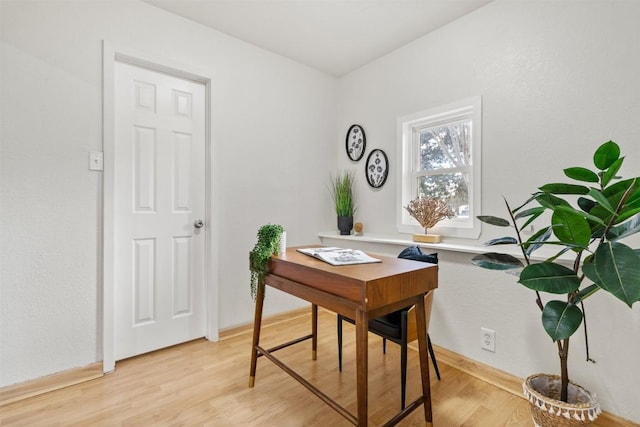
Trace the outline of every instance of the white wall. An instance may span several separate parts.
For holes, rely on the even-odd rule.
[[[91,363],[101,358],[101,174],[88,171],[87,151],[101,149],[101,43],[103,39],[208,71],[214,77],[212,123],[216,179],[218,183],[220,267],[216,278],[220,286],[220,324],[222,328],[251,321],[253,305],[248,294],[247,257],[259,225],[270,221],[286,226],[290,245],[316,241],[316,231],[335,228],[333,213],[326,195],[326,179],[336,166],[354,168],[359,172],[359,217],[367,232],[395,234],[396,117],[478,94],[483,96],[483,212],[502,214],[501,195],[519,201],[541,183],[561,178],[561,168],[587,163],[594,147],[608,139],[616,140],[630,159],[621,173],[639,175],[639,140],[640,50],[640,4],[633,2],[523,2],[497,1],[341,79],[337,88],[335,79],[139,2],[17,2],[4,0],[0,3],[1,35],[0,260],[0,386]],[[504,274],[481,271],[469,264],[469,255],[441,251],[440,287],[435,302],[430,334],[436,344],[523,377],[534,371],[557,371],[554,348],[541,330],[531,296]],[[636,390],[640,319],[639,308],[618,310],[622,305],[598,295],[588,302],[593,364],[584,363],[580,335],[572,343],[571,377],[597,392],[606,409],[640,423]],[[362,162],[351,164],[344,153],[344,134],[352,122],[365,126],[369,148],[384,148],[391,161],[391,177],[381,190],[370,191],[362,174]],[[265,310],[270,314],[296,306],[298,302],[270,290]],[[497,353],[479,350],[479,326],[497,330]],[[395,255],[401,247],[363,244],[367,250]],[[481,242],[495,235],[496,231],[484,229]]]
[[[504,215],[502,194],[515,203],[523,201],[541,184],[563,179],[562,168],[590,164],[594,148],[612,138],[629,158],[621,171],[624,176],[640,176],[640,102],[640,25],[640,3],[627,1],[583,1],[579,2],[502,1],[498,0],[340,79],[338,131],[342,139],[351,122],[363,125],[367,135],[367,151],[382,147],[390,158],[391,175],[383,188],[374,192],[367,187],[362,161],[355,165],[348,161],[341,141],[340,166],[355,168],[359,177],[359,211],[356,219],[364,222],[365,232],[395,236],[396,173],[399,167],[396,155],[396,118],[479,94],[483,100],[482,205],[484,214]],[[440,251],[440,287],[436,295],[430,333],[434,343],[521,377],[540,371],[559,372],[555,349],[540,326],[533,295],[517,285],[511,276],[478,269],[470,264],[468,254]],[[583,337],[577,333],[571,347],[570,376],[597,393],[605,409],[640,423],[637,388],[640,371],[636,362],[640,349],[640,309],[637,304],[632,310],[603,294],[595,296],[586,304],[592,357],[598,364],[585,363]],[[480,326],[497,331],[497,350],[495,354],[479,349]],[[362,243],[362,247],[373,252],[397,254],[401,247]],[[473,246],[499,235],[498,230],[485,227],[479,241],[465,241]],[[340,244],[328,239],[326,244]]]
[[[317,242],[316,231],[331,228],[332,218],[325,182],[336,162],[335,125],[336,79],[138,1],[65,2],[4,1],[0,3],[2,41],[1,102],[2,107],[0,262],[1,283],[0,296],[0,387],[99,361],[102,356],[101,244],[102,216],[101,173],[88,170],[88,151],[102,148],[102,39],[181,64],[194,66],[212,76],[212,137],[219,231],[214,237],[220,246],[219,271],[213,273],[219,285],[219,324],[221,328],[251,322],[254,308],[249,295],[248,253],[253,246],[259,225],[278,222],[287,228],[289,244]],[[266,314],[288,310],[302,303],[272,290],[265,304]]]

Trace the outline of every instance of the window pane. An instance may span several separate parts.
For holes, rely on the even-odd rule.
[[[468,189],[469,175],[466,173],[455,173],[451,174],[442,174],[420,177],[418,179],[418,196],[434,197],[449,201],[450,206],[456,214],[456,218],[469,218],[469,198]]]
[[[408,213],[404,206],[420,195],[440,198],[446,201],[457,216],[449,220],[444,220],[437,226],[438,234],[449,237],[477,239],[481,230],[480,223],[473,218],[481,211],[481,190],[482,100],[479,95],[444,105],[417,112],[398,119],[398,143],[401,147],[401,168],[396,168],[400,184],[398,198],[403,202],[396,205],[397,230],[402,233],[416,233],[416,222]]]
[[[451,168],[462,167],[471,165],[471,148],[470,133],[471,121],[467,120],[461,122],[453,123],[421,130],[419,134],[420,154],[420,170],[435,170],[445,168]]]

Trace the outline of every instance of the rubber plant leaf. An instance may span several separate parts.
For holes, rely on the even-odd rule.
[[[529,265],[524,268],[520,276],[519,283],[533,290],[546,292],[556,294],[565,294],[576,291],[579,287],[580,281],[576,274],[570,269],[562,265],[550,262],[544,262]]]
[[[546,227],[539,230],[526,241],[523,245],[528,256],[532,254],[536,250],[544,245],[544,243],[548,240],[551,235],[551,227]]]
[[[554,194],[569,194],[584,195],[589,192],[589,188],[585,186],[573,184],[557,183],[550,183],[538,188],[543,192]]]
[[[583,265],[582,269],[585,276],[603,289],[609,292],[619,299],[631,307],[635,301],[640,301],[640,257],[639,252],[619,242],[604,242],[598,248],[593,256],[592,262]]]
[[[592,295],[601,289],[600,287],[595,284],[593,284],[581,290],[576,294],[576,296],[573,300],[573,304],[578,304],[578,303],[583,301],[588,297]]]
[[[628,205],[637,206],[638,203],[640,203],[640,192],[637,188],[629,197],[627,200],[626,204]]]
[[[574,209],[573,207],[567,206],[558,206],[555,211],[562,210],[566,211],[572,214],[575,214],[586,219],[589,223],[589,221],[598,224],[604,227],[606,224],[604,220],[600,216]],[[609,219],[612,214],[607,214]],[[595,207],[598,208],[598,206]]]
[[[517,258],[509,254],[495,253],[491,252],[477,255],[470,259],[472,263],[480,267],[493,270],[508,270],[518,268],[522,268],[524,264]]]
[[[579,207],[585,212],[590,212],[597,204],[596,202],[590,199],[583,197],[579,197],[577,201]]]
[[[493,216],[477,216],[477,219],[485,223],[496,226],[507,227],[511,225],[511,223],[505,219]]]
[[[623,206],[619,207],[621,212],[625,212],[639,208],[640,208],[640,190],[636,189],[634,192],[630,192],[627,196],[624,202]]]
[[[590,182],[595,183],[599,182],[599,176],[594,172],[586,168],[582,167],[574,167],[565,169],[563,170],[566,176],[575,180],[586,182]]]
[[[484,246],[493,246],[498,245],[513,244],[517,244],[517,240],[513,237],[500,237],[502,238],[498,238],[490,240],[484,243]]]
[[[588,195],[592,197],[598,205],[605,209],[609,212],[611,213],[615,213],[615,209],[610,204],[608,199],[599,191],[597,189],[591,188],[588,193]]]
[[[517,219],[523,218],[529,216],[537,216],[546,210],[545,209],[544,207],[533,207],[517,213],[514,217]]]
[[[573,245],[579,248],[586,248],[589,244],[591,237],[591,228],[588,222],[582,214],[572,209],[556,209],[552,216],[552,221],[553,233],[561,242]]]
[[[620,148],[616,143],[612,141],[608,141],[600,146],[594,153],[593,161],[595,166],[599,169],[603,171],[607,169],[619,158],[620,154]]]
[[[549,193],[538,193],[535,198],[538,203],[543,206],[550,209],[554,209],[559,206],[571,206],[568,202],[563,199],[553,195]]]
[[[622,165],[623,161],[624,161],[624,157],[619,157],[602,175],[602,180],[601,184],[604,188],[609,184],[612,179],[615,178],[617,173]]]
[[[624,209],[616,219],[615,223],[617,224],[621,223],[634,216],[640,213],[640,208],[637,208],[629,210]]]
[[[610,222],[614,214],[613,214],[599,205],[597,205],[590,210],[589,215],[594,216],[600,218],[600,221],[598,221],[598,224],[606,224]],[[592,231],[593,237],[602,237],[602,231],[604,227],[599,228],[594,226]]]
[[[533,194],[527,200],[519,206],[513,209],[511,213],[515,214],[519,211],[524,207],[534,200],[536,200],[541,194],[545,194],[541,192],[537,192]]]
[[[623,222],[640,211],[640,191],[637,186],[640,181],[640,177],[633,179],[631,186],[621,195],[618,207],[619,216],[616,219],[616,224]]]
[[[542,323],[545,330],[550,337],[555,341],[566,339],[572,336],[582,323],[583,315],[580,309],[575,305],[563,301],[553,300],[547,303],[544,308],[542,314]]]
[[[640,231],[640,215],[635,215],[632,219],[619,225],[615,226],[608,230],[607,235],[607,239],[612,240],[618,240],[627,237],[636,233]]]
[[[515,215],[514,219],[520,219],[528,216],[529,217],[525,223],[520,226],[520,230],[524,230],[527,226],[540,216],[546,209],[545,207],[539,206],[522,211]]]
[[[565,253],[572,249],[571,247],[566,246],[562,245],[564,246],[559,252],[552,256],[546,259],[545,262],[553,262]]]
[[[636,178],[620,181],[611,185],[602,190],[602,194],[607,198],[612,206],[617,206],[624,196],[629,192],[629,197],[633,198],[640,189],[640,179]]]

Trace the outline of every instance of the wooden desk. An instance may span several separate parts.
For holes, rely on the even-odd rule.
[[[254,387],[257,361],[258,356],[265,356],[355,425],[367,427],[368,417],[368,320],[395,311],[412,304],[416,305],[419,353],[423,394],[384,425],[394,425],[423,403],[426,426],[432,426],[432,417],[427,347],[424,294],[437,287],[438,265],[375,255],[382,263],[341,266],[334,266],[298,252],[293,248],[287,248],[287,253],[271,258],[269,274],[265,277],[265,284],[311,302],[312,306],[312,333],[308,335],[266,350],[259,345],[264,293],[264,284],[258,287],[254,324],[249,386]],[[282,348],[308,339],[312,339],[312,359],[316,360],[317,338],[317,309],[318,305],[356,320],[357,417],[315,387],[271,354]]]

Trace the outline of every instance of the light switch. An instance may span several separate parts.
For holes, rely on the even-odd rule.
[[[103,171],[103,153],[101,152],[95,151],[91,151],[89,154],[89,169],[92,170],[99,171]]]

